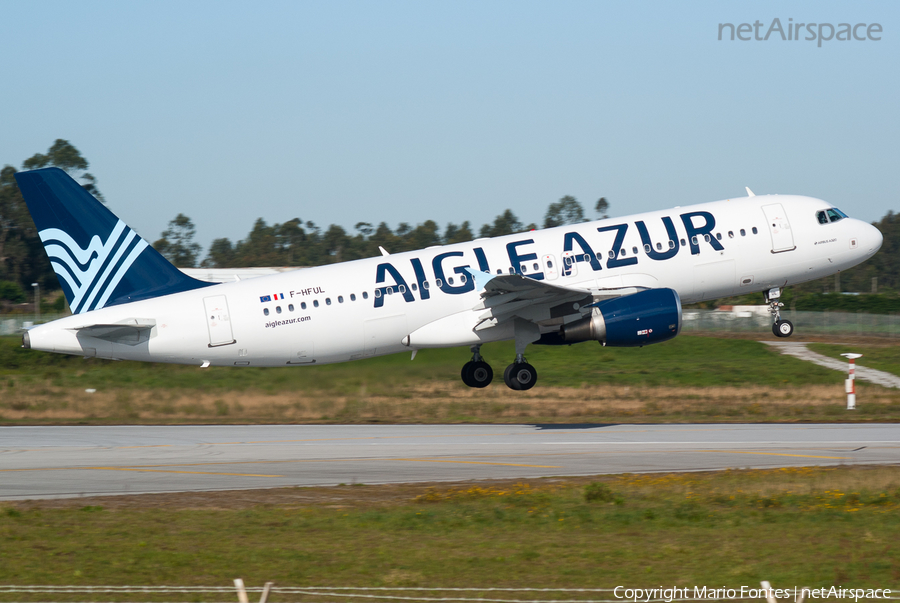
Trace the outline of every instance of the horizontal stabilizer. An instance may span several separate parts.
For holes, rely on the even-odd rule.
[[[90,337],[115,343],[134,346],[148,341],[156,324],[155,320],[130,319],[128,322],[109,324],[97,324],[75,328],[78,337]]]

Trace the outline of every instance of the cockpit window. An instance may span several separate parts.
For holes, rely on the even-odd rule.
[[[840,211],[835,208],[826,210],[831,223],[836,222],[847,216]]]
[[[830,208],[830,209],[816,212],[817,220],[819,224],[824,224],[833,223],[848,217],[844,212],[836,208]]]

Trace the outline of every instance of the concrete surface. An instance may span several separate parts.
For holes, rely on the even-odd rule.
[[[0,427],[0,500],[166,492],[221,490],[362,483],[439,481],[634,472],[710,470],[740,467],[769,467],[900,462],[900,424],[765,425],[735,424],[725,425],[537,425],[148,426]]]

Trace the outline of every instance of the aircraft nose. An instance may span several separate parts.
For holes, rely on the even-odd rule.
[[[874,226],[870,224],[865,224],[864,233],[862,240],[864,243],[864,248],[870,255],[874,255],[881,247],[883,243],[883,234]]]

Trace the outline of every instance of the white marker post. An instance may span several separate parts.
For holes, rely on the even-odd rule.
[[[855,379],[855,359],[864,356],[861,354],[849,353],[845,353],[840,355],[849,359],[849,377],[845,382],[845,387],[847,395],[847,410],[854,410],[856,406]]]

